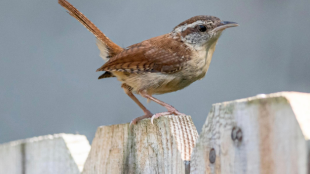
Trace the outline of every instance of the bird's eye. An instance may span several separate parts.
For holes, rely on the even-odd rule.
[[[203,25],[199,25],[198,28],[200,32],[204,32],[208,29]]]

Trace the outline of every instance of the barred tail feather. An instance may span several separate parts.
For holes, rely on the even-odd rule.
[[[123,48],[122,48],[113,42],[104,34],[84,15],[77,9],[67,1],[65,0],[59,0],[58,3],[66,9],[68,10],[68,13],[76,19],[83,25],[92,33],[95,35],[98,40],[97,43],[98,47],[100,50],[100,56],[104,58],[107,58],[112,57],[121,52],[122,50],[123,52]]]

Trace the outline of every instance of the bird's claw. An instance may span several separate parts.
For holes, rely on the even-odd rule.
[[[133,125],[138,124],[136,123],[145,118],[151,118],[153,114],[149,112],[144,115],[140,117],[138,117],[134,119],[131,121],[129,126],[131,127]]]
[[[131,121],[129,126],[130,128],[133,124],[133,121]]]
[[[151,123],[154,124],[153,121],[155,119],[159,118],[161,116],[172,114],[169,112],[161,112],[163,113],[158,113],[153,115],[151,118]]]
[[[171,114],[176,115],[186,115],[182,113],[180,113],[180,112],[176,110],[172,110],[172,111],[165,112],[154,114],[151,118],[151,123],[154,124],[153,122],[155,118],[156,119],[162,116],[169,115],[173,115]]]

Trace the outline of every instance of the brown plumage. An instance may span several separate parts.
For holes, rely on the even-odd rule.
[[[100,56],[105,59],[109,58],[107,62],[96,71],[106,71],[99,78],[115,77],[122,82],[122,87],[127,95],[135,101],[143,111],[145,115],[137,118],[132,121],[133,124],[144,118],[156,118],[168,114],[182,115],[175,108],[153,97],[152,94],[162,94],[179,90],[204,77],[209,67],[217,41],[224,29],[231,27],[237,26],[237,23],[221,21],[219,18],[211,16],[195,16],[181,23],[174,28],[173,31],[167,34],[149,39],[137,44],[132,45],[124,49],[115,44],[108,38],[89,20],[85,16],[69,3],[65,0],[59,0],[59,3],[68,10],[70,15],[74,17],[98,38],[97,45],[100,51]],[[154,115],[141,104],[133,94],[133,92],[157,103],[167,108],[168,112],[159,113]]]
[[[96,71],[108,71],[112,72],[115,71],[135,73],[153,72],[170,73],[178,71],[181,69],[183,63],[190,60],[190,55],[191,53],[188,47],[184,44],[179,44],[179,42],[175,40],[168,34],[164,35],[158,36],[129,47],[115,56],[111,59]]]

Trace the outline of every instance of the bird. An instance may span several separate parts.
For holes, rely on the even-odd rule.
[[[154,95],[174,92],[185,88],[194,82],[203,78],[206,74],[210,65],[213,53],[214,53],[217,41],[225,29],[238,26],[237,22],[221,21],[218,17],[205,15],[195,16],[188,19],[178,25],[170,32],[160,36],[154,37],[136,44],[123,48],[114,43],[85,16],[66,0],[58,0],[59,4],[65,8],[71,16],[75,18],[82,24],[92,33],[97,37],[97,45],[100,51],[100,56],[107,62],[96,70],[105,72],[97,79],[116,78],[122,83],[121,87],[124,91],[143,111],[144,115],[136,118],[131,121],[130,125],[136,124],[141,120],[147,118],[151,118],[151,123],[155,119],[165,115],[185,115],[170,105],[152,96]],[[166,108],[166,112],[153,114],[138,100],[134,94],[137,94],[145,98],[149,101],[153,101]]]

